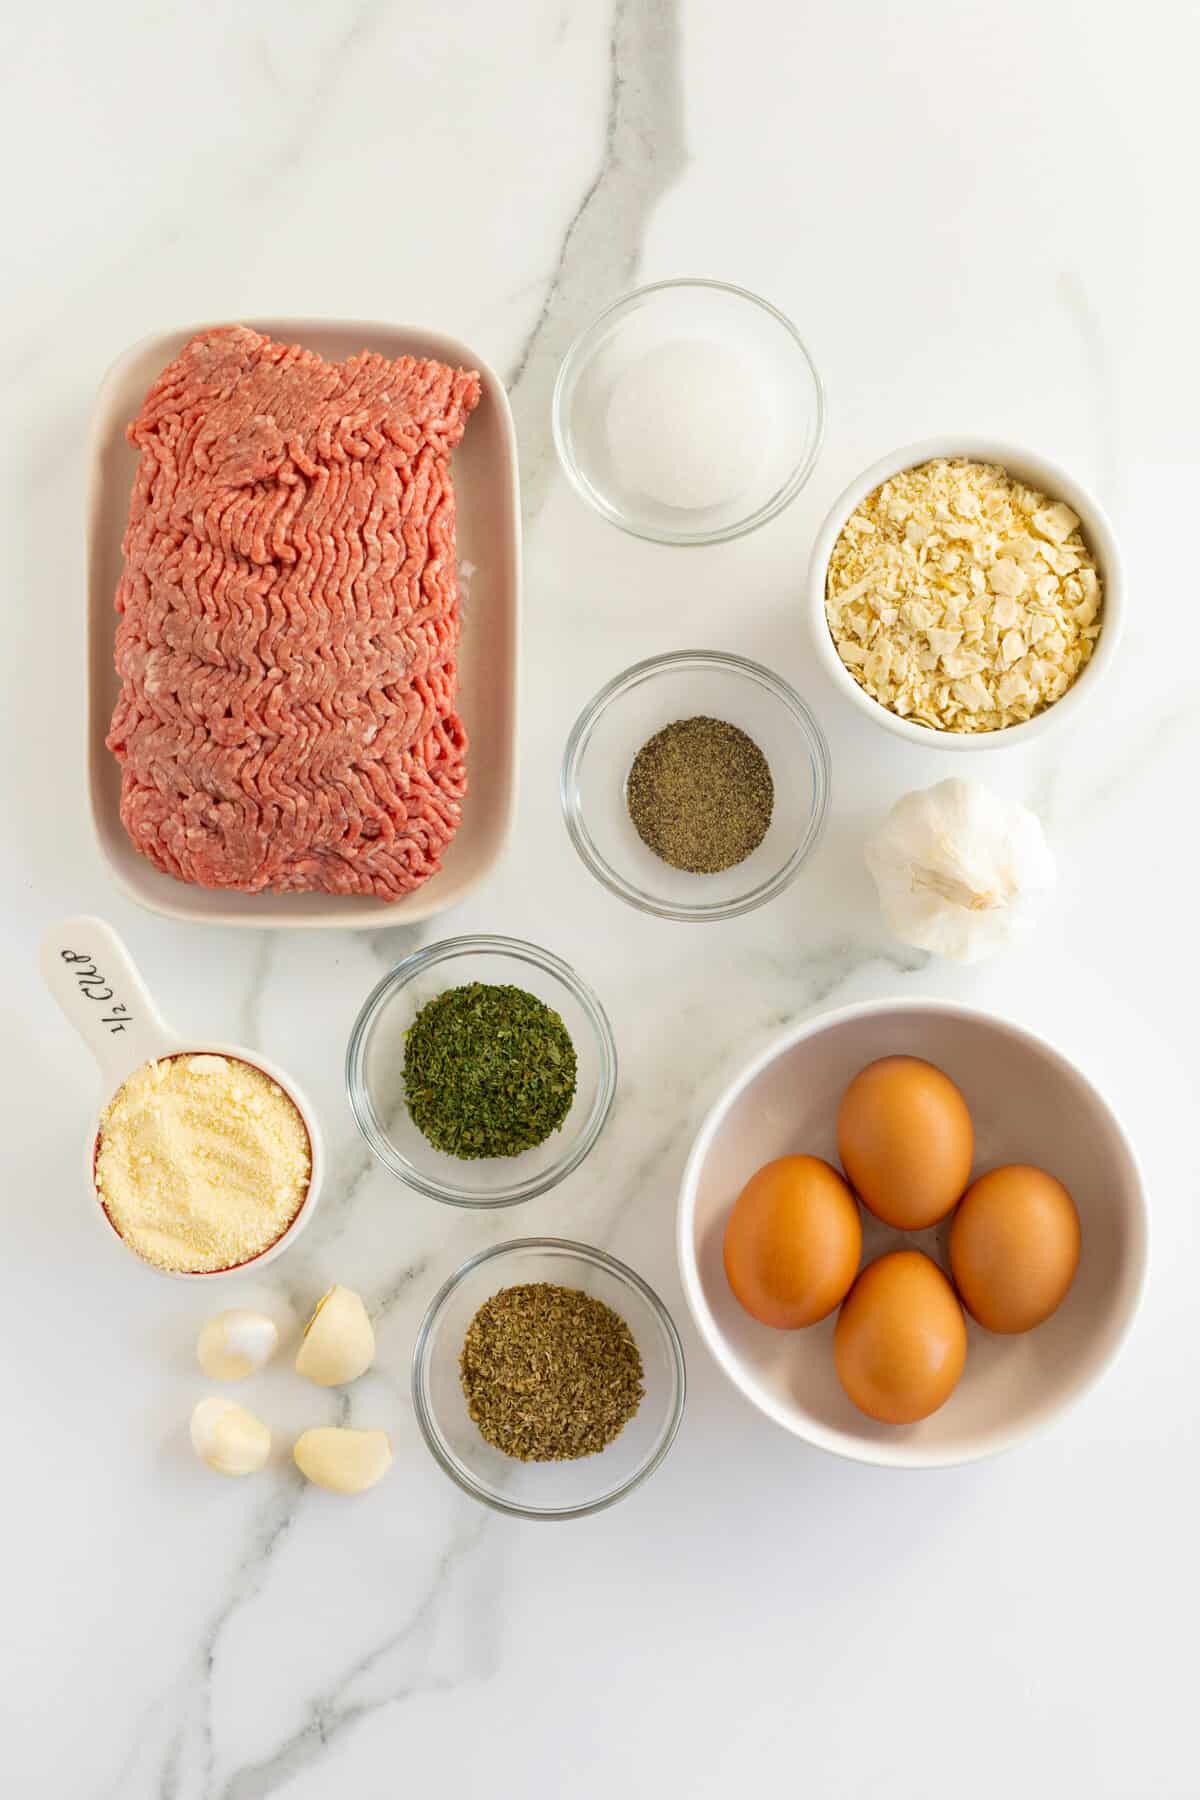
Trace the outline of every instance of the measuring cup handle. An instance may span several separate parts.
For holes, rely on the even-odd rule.
[[[115,1085],[141,1063],[160,1056],[171,1047],[171,1037],[122,940],[104,921],[92,916],[81,916],[57,923],[43,938],[39,961],[44,980],[60,1007],[94,1055],[110,1085]]]

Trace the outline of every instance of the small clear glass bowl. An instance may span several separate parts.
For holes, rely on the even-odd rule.
[[[553,437],[564,470],[579,494],[605,518],[632,535],[662,543],[685,546],[717,543],[745,535],[774,517],[794,499],[814,470],[824,433],[824,399],[820,376],[792,322],[768,302],[737,286],[706,279],[679,279],[642,287],[611,304],[571,345],[558,374],[552,404]],[[609,405],[617,382],[633,364],[661,349],[694,339],[725,348],[743,362],[767,409],[761,459],[743,487],[720,504],[694,509],[665,504],[623,481],[608,442]]]
[[[437,1200],[464,1207],[495,1208],[516,1204],[549,1190],[580,1165],[596,1141],[610,1110],[616,1087],[617,1057],[611,1026],[597,997],[562,959],[528,942],[498,936],[478,935],[448,939],[414,952],[383,978],[368,997],[353,1028],[347,1053],[346,1076],[350,1105],[360,1131],[380,1161],[408,1185]],[[423,1006],[446,989],[475,982],[513,985],[535,995],[562,1017],[577,1056],[577,1087],[571,1109],[561,1127],[536,1147],[517,1156],[460,1160],[436,1149],[413,1124],[405,1102],[403,1077],[406,1032]]]
[[[670,1449],[682,1420],[686,1389],[685,1361],[678,1332],[662,1301],[635,1272],[610,1255],[580,1243],[554,1238],[525,1238],[482,1251],[461,1266],[432,1301],[419,1330],[413,1356],[412,1391],[415,1414],[428,1447],[444,1471],[467,1493],[500,1511],[523,1518],[564,1519],[592,1514],[621,1500],[658,1468]],[[469,1415],[461,1384],[459,1360],[467,1330],[479,1307],[502,1288],[541,1281],[579,1289],[606,1303],[626,1321],[642,1356],[645,1392],[636,1414],[603,1452],[571,1461],[527,1463],[508,1457],[485,1440]]]
[[[564,754],[559,786],[565,822],[573,844],[592,874],[611,891],[642,911],[681,921],[718,920],[746,913],[778,895],[796,876],[821,837],[829,802],[830,762],[825,738],[812,712],[790,685],[764,667],[736,655],[707,651],[682,651],[638,663],[614,679],[588,703],[572,729]],[[761,843],[745,860],[718,874],[695,874],[676,869],[652,852],[639,836],[628,813],[626,785],[633,760],[646,741],[666,724],[703,714],[738,726],[758,745],[770,767],[775,788],[772,821]]]

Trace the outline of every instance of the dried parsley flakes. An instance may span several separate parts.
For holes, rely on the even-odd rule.
[[[486,1440],[508,1456],[524,1461],[569,1460],[597,1453],[613,1441],[636,1412],[644,1394],[642,1358],[627,1323],[607,1304],[581,1291],[545,1282],[503,1288],[482,1305],[469,1325],[460,1359],[461,1381],[470,1416]]]
[[[630,818],[646,846],[671,866],[690,873],[710,874],[727,870],[747,858],[759,846],[771,823],[775,791],[769,764],[757,744],[737,726],[705,715],[672,722],[653,735],[638,751],[628,777],[626,795]]]
[[[406,1033],[404,1081],[406,1103],[414,1124],[437,1149],[461,1159],[519,1155],[541,1143],[562,1125],[570,1110],[576,1089],[577,1061],[571,1038],[559,1014],[533,995],[515,986],[476,982],[447,990],[423,1007]]]

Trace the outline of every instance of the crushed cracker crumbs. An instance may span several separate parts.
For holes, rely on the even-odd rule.
[[[871,493],[848,519],[830,557],[826,586],[826,617],[840,660],[866,693],[900,717],[936,730],[966,733],[992,732],[1029,719],[1063,697],[1088,662],[1102,627],[1102,588],[1096,565],[1070,508],[1013,478],[1003,467],[960,459],[938,459],[900,472]]]

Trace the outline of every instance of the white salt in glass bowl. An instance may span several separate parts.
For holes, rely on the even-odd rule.
[[[104,1084],[101,1107],[86,1137],[84,1172],[92,1213],[108,1242],[115,1243],[153,1273],[184,1281],[214,1282],[261,1270],[293,1246],[315,1211],[323,1184],[326,1157],[323,1136],[315,1110],[293,1077],[258,1051],[223,1042],[201,1041],[181,1035],[165,1023],[123,941],[113,929],[96,917],[84,916],[62,921],[47,932],[40,949],[40,968],[49,990],[98,1063]],[[102,1202],[94,1179],[102,1113],[124,1082],[147,1062],[188,1054],[218,1056],[245,1063],[270,1077],[294,1103],[308,1135],[311,1162],[310,1177],[302,1203],[286,1229],[261,1253],[236,1266],[208,1271],[176,1271],[162,1268],[142,1257],[117,1229]]]
[[[610,1023],[597,997],[564,960],[533,944],[500,936],[465,935],[424,947],[407,957],[379,982],[367,999],[353,1028],[346,1058],[347,1091],[355,1121],[374,1154],[394,1175],[430,1198],[461,1207],[494,1208],[517,1204],[553,1188],[582,1163],[595,1143],[610,1112],[617,1081],[617,1054]],[[561,1016],[577,1055],[577,1085],[572,1105],[562,1125],[542,1143],[519,1155],[462,1160],[436,1149],[411,1121],[403,1093],[406,1033],[423,1006],[445,990],[475,982],[515,986],[530,992]]]
[[[951,1002],[894,1000],[848,1006],[795,1026],[754,1057],[719,1098],[697,1134],[683,1177],[677,1214],[677,1247],[684,1292],[699,1331],[716,1362],[742,1394],[769,1418],[812,1445],[858,1461],[893,1467],[931,1467],[971,1462],[1005,1449],[1056,1421],[1103,1374],[1127,1336],[1142,1294],[1147,1250],[1147,1204],[1135,1151],[1110,1105],[1065,1055],[1033,1032],[984,1012]],[[838,1381],[831,1352],[835,1315],[805,1330],[779,1331],[756,1322],[736,1302],[723,1271],[723,1237],[730,1210],[744,1183],[766,1162],[784,1154],[809,1153],[837,1163],[835,1121],[839,1099],[855,1073],[879,1056],[918,1055],[941,1068],[961,1087],[977,1134],[973,1175],[1018,1160],[1042,1167],[1066,1184],[1081,1216],[1082,1244],[1078,1273],[1062,1305],[1042,1326],[1019,1336],[996,1336],[967,1319],[968,1349],[963,1378],[942,1408],[918,1424],[899,1427],[877,1423],[855,1409]],[[945,1243],[950,1221],[918,1233],[896,1233],[863,1209],[863,1263],[905,1245],[923,1250],[948,1271]]]
[[[805,702],[780,676],[745,658],[714,651],[681,651],[632,665],[593,697],[574,724],[565,749],[560,778],[560,795],[567,832],[586,867],[606,888],[639,910],[684,923],[733,918],[773,899],[793,881],[820,841],[829,803],[831,762],[823,732]],[[771,823],[761,843],[744,861],[716,874],[696,874],[674,868],[643,843],[629,815],[625,789],[633,760],[646,741],[668,723],[703,714],[738,726],[757,744],[770,766],[775,791]]]
[[[1125,598],[1123,567],[1116,538],[1102,506],[1065,468],[1020,446],[987,438],[941,436],[906,445],[879,459],[857,477],[837,498],[822,524],[812,547],[807,580],[807,610],[810,633],[818,662],[838,692],[868,721],[925,748],[963,752],[976,752],[1025,746],[1077,718],[1082,708],[1090,704],[1115,661],[1124,624]],[[1103,592],[1103,625],[1088,663],[1063,697],[1029,720],[990,732],[966,733],[934,729],[902,718],[866,693],[839,657],[826,618],[825,603],[829,561],[847,520],[867,496],[898,472],[942,457],[998,464],[1019,480],[1068,505],[1079,517],[1082,537],[1095,558]]]
[[[419,1331],[413,1355],[412,1396],[417,1420],[430,1452],[446,1474],[475,1499],[514,1517],[554,1520],[586,1516],[612,1505],[632,1492],[660,1466],[675,1440],[684,1413],[686,1374],[682,1344],[669,1312],[650,1286],[629,1267],[601,1250],[559,1238],[526,1238],[484,1250],[465,1262],[449,1279],[431,1303]],[[523,1462],[507,1456],[485,1440],[469,1415],[461,1384],[459,1360],[467,1330],[481,1304],[505,1287],[542,1282],[579,1289],[609,1305],[626,1322],[642,1356],[644,1393],[636,1413],[604,1451],[578,1459],[552,1462]]]
[[[560,368],[552,402],[553,434],[560,461],[575,490],[604,518],[632,535],[674,546],[713,544],[742,536],[772,519],[794,499],[813,472],[823,439],[825,410],[822,385],[812,358],[791,321],[764,299],[731,284],[705,279],[676,279],[639,288],[614,302],[575,339]],[[734,373],[752,384],[749,407],[761,406],[763,429],[753,435],[742,479],[719,503],[696,508],[668,505],[633,486],[614,455],[609,433],[610,405],[623,375],[645,362],[648,379],[654,380],[653,358],[693,342],[728,354]]]

